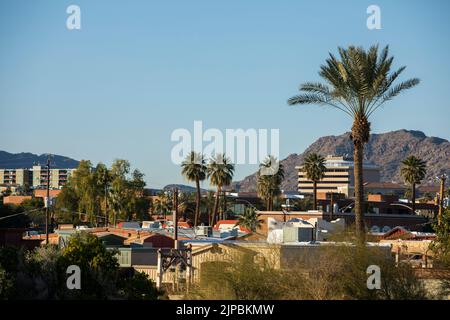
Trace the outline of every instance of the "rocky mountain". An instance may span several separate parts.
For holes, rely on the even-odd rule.
[[[400,162],[410,155],[414,155],[426,161],[427,165],[427,175],[422,184],[430,184],[437,175],[445,172],[450,175],[450,141],[435,137],[427,137],[423,132],[417,131],[399,130],[380,134],[372,134],[370,140],[365,148],[365,161],[378,165],[381,170],[381,180],[383,181],[403,183],[400,173]],[[288,191],[292,191],[296,190],[297,178],[297,171],[294,166],[301,165],[305,154],[312,152],[318,153],[324,156],[329,155],[343,155],[347,154],[352,157],[353,151],[353,145],[350,139],[350,133],[345,133],[338,136],[329,136],[321,137],[312,144],[302,154],[292,154],[281,161],[285,170],[285,178],[282,184],[282,189]],[[253,174],[238,182],[234,182],[232,187],[242,192],[256,191],[256,174]]]
[[[38,154],[27,153],[23,152],[14,154],[3,151],[0,151],[0,168],[3,169],[30,168],[36,164],[45,165],[47,161],[47,154],[37,155]],[[68,157],[57,155],[52,156],[51,166],[54,168],[76,168],[79,162],[75,160]]]

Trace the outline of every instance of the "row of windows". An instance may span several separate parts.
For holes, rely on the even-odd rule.
[[[338,189],[338,187],[336,186],[317,186],[317,189]],[[299,187],[299,190],[306,191],[304,190],[308,190],[313,191],[313,188],[311,187]]]
[[[348,175],[326,175],[325,173],[324,178],[347,178],[350,176]],[[300,175],[299,173],[298,177],[301,178],[306,178],[306,175],[302,175],[304,174]]]
[[[324,181],[322,180],[316,183],[319,185],[322,184],[347,184],[351,182],[348,180],[330,181]],[[313,184],[313,182],[312,181],[304,180],[303,181],[299,181],[299,183],[304,184]]]
[[[350,169],[328,169],[328,167],[325,171],[326,173],[341,172],[345,172],[347,173],[353,171]]]

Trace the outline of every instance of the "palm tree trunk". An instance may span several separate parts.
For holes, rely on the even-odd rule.
[[[200,207],[200,183],[198,177],[196,180],[196,187],[197,191],[196,198],[196,204],[194,220],[194,228],[197,226],[198,222],[199,213]]]
[[[317,210],[317,182],[315,181],[313,181],[313,210]]]
[[[221,190],[221,186],[218,186],[216,194],[216,196],[214,204],[214,208],[212,217],[211,226],[213,226],[216,219],[217,214],[218,212],[219,198]]]
[[[415,206],[416,192],[415,183],[413,183],[412,186],[412,211],[414,215],[415,213]]]
[[[222,219],[226,219],[225,215],[227,210],[227,204],[226,193],[224,190],[222,193]]]
[[[354,168],[355,190],[355,215],[356,235],[359,240],[364,241],[365,237],[364,217],[363,208],[363,157],[364,145],[361,143],[354,143]]]

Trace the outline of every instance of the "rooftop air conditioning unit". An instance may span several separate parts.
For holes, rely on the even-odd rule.
[[[197,226],[195,230],[195,235],[198,236],[211,237],[212,235],[212,227],[210,226]]]

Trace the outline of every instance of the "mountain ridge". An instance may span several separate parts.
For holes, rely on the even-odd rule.
[[[422,159],[427,162],[427,174],[422,184],[431,184],[435,176],[445,172],[450,175],[450,142],[444,138],[426,136],[422,131],[401,129],[384,133],[373,133],[365,147],[364,154],[365,161],[372,163],[380,167],[380,171],[381,181],[385,181],[403,183],[400,173],[400,162],[409,155],[414,155]],[[281,186],[284,191],[295,191],[297,187],[297,171],[294,167],[301,164],[305,155],[312,152],[318,153],[324,156],[331,154],[334,155],[353,155],[353,145],[350,139],[350,133],[347,132],[337,136],[333,135],[320,137],[305,149],[304,153],[292,153],[280,162],[284,165],[285,174],[285,178]],[[240,181],[233,182],[232,188],[244,192],[254,192],[256,189],[256,173],[246,177]]]
[[[34,164],[46,165],[48,154],[43,154],[39,155],[28,152],[15,153],[11,153],[4,151],[0,150],[0,169],[11,169],[32,168]],[[80,162],[69,157],[58,155],[52,155],[51,166],[54,168],[65,168],[69,169],[76,168]]]

